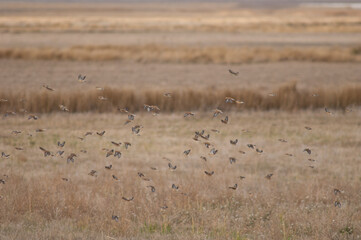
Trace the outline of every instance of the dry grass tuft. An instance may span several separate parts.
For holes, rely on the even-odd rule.
[[[30,112],[43,113],[47,113],[60,111],[59,104],[65,105],[72,112],[112,112],[116,111],[116,107],[127,108],[132,112],[136,112],[142,110],[143,104],[156,105],[160,108],[162,112],[173,112],[197,110],[200,111],[208,111],[216,108],[220,108],[224,110],[234,109],[243,110],[247,109],[260,110],[270,110],[275,109],[291,111],[296,110],[321,108],[325,107],[344,110],[348,106],[361,106],[361,86],[346,86],[341,88],[327,89],[320,89],[316,91],[298,90],[295,83],[290,83],[277,89],[271,94],[262,94],[254,90],[240,89],[175,89],[172,93],[172,97],[168,98],[163,95],[165,91],[153,89],[146,90],[107,88],[103,91],[99,91],[91,89],[84,89],[81,91],[59,91],[49,92],[46,90],[27,92],[14,90],[8,91],[3,90],[0,94],[2,99],[6,99],[9,101],[0,103],[0,109],[2,112],[9,111],[17,111],[24,109]],[[224,97],[231,97],[246,102],[243,104],[225,104]],[[102,101],[97,98],[102,96],[108,99],[106,101]]]
[[[215,46],[200,47],[184,46],[172,46],[150,44],[146,45],[138,45],[116,46],[112,45],[96,46],[75,46],[68,48],[61,49],[55,48],[0,48],[0,58],[6,59],[47,60],[97,61],[114,60],[121,60],[127,62],[138,62],[147,63],[151,62],[166,63],[207,63],[230,64],[255,63],[290,61],[332,62],[361,62],[361,54],[359,54],[359,47],[261,47],[237,47]]]

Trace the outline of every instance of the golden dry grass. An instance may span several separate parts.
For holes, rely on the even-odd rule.
[[[143,104],[154,105],[158,106],[162,112],[175,112],[196,110],[201,111],[206,111],[218,108],[225,110],[231,109],[240,111],[248,109],[259,110],[285,110],[289,111],[307,109],[328,108],[345,110],[348,107],[357,106],[361,106],[361,87],[357,85],[334,88],[326,88],[314,90],[298,90],[295,82],[282,86],[268,94],[262,93],[249,89],[224,89],[220,88],[196,89],[173,89],[171,98],[163,96],[166,90],[156,89],[149,89],[137,90],[133,88],[125,89],[120,89],[107,87],[102,91],[86,88],[77,91],[67,90],[50,92],[45,89],[34,91],[18,91],[13,89],[0,91],[0,97],[8,102],[0,102],[0,110],[3,114],[8,111],[13,111],[18,112],[25,109],[29,112],[42,113],[47,113],[60,111],[59,106],[61,104],[66,106],[70,112],[116,112],[117,107],[130,109],[128,110],[132,112],[137,112],[143,109]],[[244,104],[228,104],[224,102],[225,97],[231,97],[244,102]],[[100,95],[108,99],[105,101],[99,100]]]
[[[38,48],[0,48],[0,58],[6,59],[46,60],[96,61],[119,60],[126,62],[135,62],[148,63],[152,62],[163,63],[205,63],[228,64],[258,63],[271,62],[294,61],[327,62],[361,62],[361,54],[360,47],[356,46],[340,47],[328,47],[324,46],[314,47],[297,47],[293,46],[285,47],[243,47],[213,46],[197,47],[182,45],[184,46],[171,46],[152,44],[147,45],[136,45],[116,46],[112,45],[96,46],[75,46],[63,49],[50,47]]]
[[[358,111],[345,114],[338,112],[330,116],[322,112],[309,112],[285,113],[280,112],[228,113],[231,121],[226,125],[221,123],[220,118],[212,119],[211,112],[205,114],[197,113],[195,118],[186,119],[180,114],[152,116],[148,114],[138,114],[134,123],[125,126],[121,124],[127,117],[113,114],[65,114],[41,115],[38,121],[31,121],[19,116],[0,120],[0,149],[11,156],[0,161],[1,177],[7,182],[0,185],[0,235],[2,239],[182,239],[257,239],[265,237],[269,239],[358,239],[361,233],[360,194],[360,165],[359,150],[361,146],[360,115]],[[67,141],[64,148],[66,156],[72,152],[79,154],[74,163],[66,164],[66,157],[44,157],[38,146],[44,147],[54,153],[58,150],[56,141]],[[219,151],[215,156],[211,156],[208,149],[200,142],[192,140],[194,131],[204,129],[212,135],[209,140]],[[102,147],[119,149],[123,154],[120,160],[113,157],[106,158]],[[77,138],[86,132],[106,130],[105,136],[88,136],[83,142]],[[113,146],[110,141],[129,141],[133,145],[128,149]],[[139,136],[132,135],[130,127],[138,123],[144,126]],[[246,147],[251,142],[264,151],[261,155]],[[169,171],[167,157],[178,168],[174,171]],[[139,171],[152,180],[148,182],[138,177]],[[230,144],[229,139],[240,139],[236,147]],[[132,202],[122,201],[122,197],[135,196]],[[99,172],[97,177],[88,176],[91,169]],[[187,158],[181,153],[187,149],[193,149]],[[204,175],[204,170],[216,172],[212,177]],[[47,128],[45,133],[35,133],[36,128]],[[237,159],[236,163],[230,164],[228,159],[231,155]],[[302,150],[307,147],[313,149],[310,156]],[[104,165],[113,164],[113,170],[105,170]],[[153,194],[147,185],[154,185],[157,189]],[[116,222],[112,220],[112,215],[119,215],[120,221]],[[264,178],[268,173],[275,173],[271,180]],[[20,135],[11,134],[11,130],[22,130]],[[341,189],[341,194],[334,195],[333,188]],[[341,201],[341,208],[333,206],[335,201]],[[171,189],[173,183],[179,185],[179,190]],[[228,189],[237,182],[238,190]],[[119,177],[119,182],[111,178],[113,174]],[[207,163],[200,159],[202,155],[208,158]],[[24,151],[17,151],[13,147],[23,147]],[[220,133],[211,132],[212,128],[219,129]],[[287,139],[287,143],[279,142],[279,138]],[[163,205],[169,206],[167,210],[160,210]],[[311,131],[305,130],[305,126],[313,127]],[[307,158],[314,158],[316,162],[309,162]],[[62,177],[70,178],[67,183]],[[243,181],[238,176],[246,176]],[[284,154],[291,153],[293,158]],[[247,152],[242,155],[239,150]],[[157,167],[155,171],[149,167]]]

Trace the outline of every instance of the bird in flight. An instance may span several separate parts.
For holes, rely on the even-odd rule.
[[[238,143],[238,139],[234,139],[236,140],[230,140],[230,144],[235,145]]]
[[[308,153],[310,156],[311,152],[311,149],[307,148],[306,147],[303,151]]]
[[[218,108],[214,110],[213,113],[213,118],[218,116],[219,115],[224,113],[219,109]]]
[[[43,150],[44,156],[45,157],[52,155],[50,151],[47,150],[42,147],[39,147],[39,148],[42,152]]]
[[[69,112],[69,110],[66,106],[62,105],[59,105],[60,110],[62,111]]]
[[[225,119],[221,119],[221,122],[225,124],[228,124],[228,116],[226,116]]]
[[[191,112],[187,112],[184,114],[184,118],[188,117],[189,116],[194,116],[195,114]]]
[[[235,185],[234,183],[234,186],[227,187],[230,188],[228,189],[236,190],[238,186],[237,182]]]
[[[237,100],[231,97],[225,97],[225,102],[228,103],[245,104],[243,103],[245,102]]]
[[[208,172],[209,171],[204,171],[206,175],[211,176],[214,174],[214,171]]]
[[[131,198],[122,197],[123,200],[128,201],[132,201],[134,199],[133,195]]]
[[[82,76],[80,73],[78,76],[78,80],[81,84],[82,83],[86,82],[85,77],[86,79],[86,75]]]
[[[43,85],[43,89],[44,88],[50,91],[54,91],[55,90],[47,85]]]
[[[269,180],[270,180],[273,175],[273,173],[269,173],[271,174],[267,174],[265,178]]]
[[[238,76],[239,72],[236,72],[230,69],[229,68],[229,73],[235,76]]]
[[[172,97],[172,93],[167,92],[167,93],[162,94],[166,97],[170,97],[168,98]]]

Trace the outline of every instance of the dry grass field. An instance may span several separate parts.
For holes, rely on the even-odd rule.
[[[348,8],[246,8],[234,3],[111,4],[39,3],[0,3],[0,240],[20,239],[171,239],[361,239],[361,10]],[[147,112],[143,104],[154,105],[152,111]],[[225,102],[226,97],[233,97],[238,103]],[[214,109],[219,109],[224,112],[214,117]],[[78,80],[78,74],[86,75],[85,81]]]

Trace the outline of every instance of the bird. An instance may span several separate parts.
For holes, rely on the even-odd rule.
[[[102,101],[107,101],[109,99],[103,96],[98,96],[98,99]]]
[[[173,170],[174,170],[178,167],[175,165],[174,166],[170,163],[168,163],[168,167]]]
[[[211,129],[212,132],[220,133],[220,131],[216,129]]]
[[[234,183],[234,186],[227,187],[230,188],[228,189],[236,190],[238,186],[237,182],[235,185]]]
[[[207,147],[205,148],[209,148],[212,144],[208,142],[204,142],[204,145]]]
[[[216,155],[215,154],[219,151],[217,149],[213,148],[210,150],[210,154]]]
[[[116,180],[120,180],[114,175],[112,175],[112,178]]]
[[[167,93],[162,94],[166,97],[170,97],[168,98],[172,97],[172,93],[167,92]]]
[[[208,172],[209,171],[204,171],[206,175],[211,176],[214,174],[214,171]]]
[[[156,190],[157,189],[153,186],[149,185],[150,186],[146,186],[151,189],[151,192],[155,192]]]
[[[117,142],[111,141],[112,144],[119,147],[121,144],[121,142]]]
[[[124,113],[128,114],[130,112],[125,108],[123,108],[123,109],[118,106],[117,109],[120,113]]]
[[[238,151],[242,154],[246,154],[247,153],[241,150]]]
[[[86,82],[85,77],[86,79],[86,75],[82,76],[80,73],[78,76],[78,81],[82,83]]]
[[[106,157],[112,156],[113,155],[115,150],[113,149],[109,150],[106,154]]]
[[[69,181],[69,179],[67,178],[62,178],[63,181]]]
[[[221,122],[225,124],[229,123],[228,122],[228,116],[226,116],[225,119],[221,119]]]
[[[21,151],[25,149],[21,147],[15,147],[15,149]]]
[[[312,130],[312,128],[307,126],[305,126],[305,129],[308,130]]]
[[[55,90],[47,85],[43,85],[43,89],[44,88],[50,91],[55,91]]]
[[[217,110],[216,108],[213,112],[213,118],[219,116],[217,115],[223,114],[223,110],[222,112],[221,110],[217,108]]]
[[[34,115],[29,115],[28,118],[28,120],[32,120],[31,119],[37,120],[38,118],[38,116]]]
[[[334,206],[337,207],[341,208],[341,203],[340,202],[336,200],[334,203]]]
[[[190,154],[191,150],[192,149],[187,149],[189,150],[185,150],[183,153],[187,156]]]
[[[201,159],[205,161],[207,161],[207,158],[203,156],[200,156]]]
[[[294,154],[286,153],[285,155],[292,157],[293,155]]]
[[[140,178],[145,177],[145,175],[143,173],[139,172],[137,173]]]
[[[140,131],[140,129],[143,127],[141,125],[137,125],[133,127],[132,128],[132,132],[133,134],[137,134],[138,135]]]
[[[61,155],[65,152],[64,151],[60,151],[60,150],[55,154],[61,156],[63,156]]]
[[[311,152],[311,149],[307,148],[306,147],[303,151],[308,153],[310,156]]]
[[[284,139],[279,139],[277,140],[284,143],[288,142]]]
[[[124,146],[127,150],[130,145],[131,147],[131,143],[127,142],[124,142]]]
[[[44,147],[39,147],[40,150],[43,151],[44,155],[44,157],[50,156],[51,154],[51,152],[43,148]]]
[[[172,184],[172,189],[174,189],[178,190],[179,188],[180,187],[174,184]]]
[[[126,201],[130,201],[134,200],[134,197],[133,196],[129,198],[123,197],[121,198]]]
[[[235,76],[238,76],[239,72],[234,72],[233,70],[229,69],[229,73]]]
[[[334,188],[334,194],[336,195],[341,194],[341,191],[338,189]]]
[[[97,135],[102,136],[104,135],[106,131],[104,130],[101,132],[96,132]]]
[[[7,182],[3,179],[0,179],[0,183],[5,184]]]
[[[256,145],[252,144],[247,144],[247,148],[248,147],[252,149],[254,149]]]
[[[244,176],[240,176],[238,177],[242,180],[246,178]]]
[[[10,154],[6,154],[5,152],[2,152],[1,157],[4,158],[9,158],[10,156]]]
[[[273,173],[269,173],[271,174],[267,174],[265,178],[269,180],[270,180],[273,175]]]
[[[45,132],[47,130],[45,129],[37,129],[34,131],[39,132]]]
[[[13,134],[17,135],[18,134],[22,133],[22,132],[17,130],[13,130],[12,133]]]
[[[115,220],[113,221],[119,222],[120,217],[116,215],[112,215],[112,220]]]
[[[187,112],[184,114],[184,118],[188,117],[189,116],[194,116],[195,114],[191,112]]]
[[[114,157],[122,158],[121,157],[121,152],[119,151],[115,151],[114,153]]]
[[[105,169],[111,170],[112,166],[112,164],[108,165],[110,166],[105,166]]]
[[[245,104],[243,103],[245,102],[238,100],[237,100],[231,97],[225,97],[225,102],[228,103]]]
[[[313,162],[317,161],[316,160],[309,158],[308,161]]]
[[[96,176],[97,172],[96,170],[91,170],[88,174],[88,175],[96,177],[97,175]]]
[[[88,136],[93,134],[93,132],[86,132],[84,135],[84,137]],[[105,131],[104,132],[105,134]]]
[[[256,148],[256,152],[261,153],[263,153],[263,150]]]
[[[333,113],[328,110],[329,109],[325,107],[325,112],[328,114],[332,115]]]
[[[61,111],[69,112],[69,109],[65,106],[61,104],[60,103],[59,107]]]
[[[136,115],[134,114],[128,114],[128,119],[132,121],[133,120],[134,120]]]
[[[64,147],[64,146],[66,142],[64,141],[61,143],[59,140],[57,143],[58,147],[62,147],[60,148]]]
[[[230,140],[230,144],[235,145],[238,143],[238,139],[234,139],[236,140]]]
[[[67,163],[72,162],[74,163],[74,157],[77,157],[77,155],[73,153],[71,153],[67,158]]]
[[[232,157],[229,157],[230,164],[236,163],[236,158]]]

